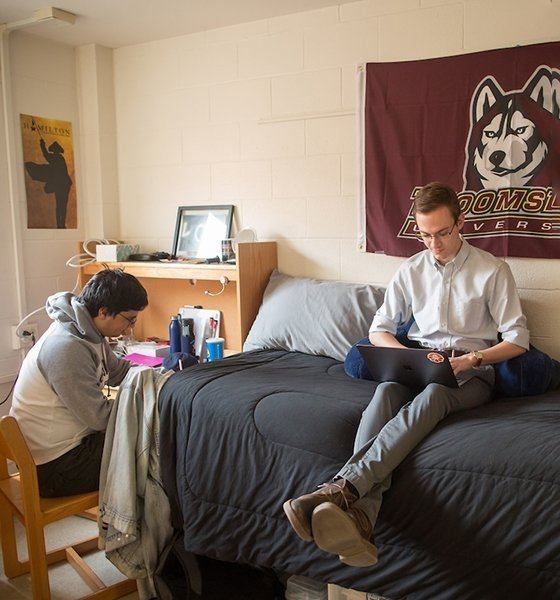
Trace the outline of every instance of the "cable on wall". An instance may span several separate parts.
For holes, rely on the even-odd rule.
[[[224,292],[226,287],[229,283],[229,279],[225,276],[221,276],[219,280],[222,286],[221,290],[217,292],[210,292],[207,288],[204,292],[204,294],[210,296],[214,297],[219,295],[223,293]]]
[[[95,248],[97,245],[118,244],[122,242],[112,239],[101,239],[91,238],[83,242],[82,247],[84,252],[73,256],[68,259],[65,264],[70,267],[77,268],[96,262],[96,255]],[[15,333],[18,337],[22,338],[24,334],[22,330],[24,324],[26,324],[32,316],[46,309],[42,306],[25,315],[16,326]],[[76,292],[79,286],[79,274],[74,287],[71,291],[72,295]],[[93,251],[91,248],[93,244]]]

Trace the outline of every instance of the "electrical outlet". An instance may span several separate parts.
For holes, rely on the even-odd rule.
[[[18,326],[12,326],[12,349],[16,350],[28,348],[32,347],[39,337],[38,332],[38,325],[35,323],[27,323],[19,328],[19,337],[16,330]]]

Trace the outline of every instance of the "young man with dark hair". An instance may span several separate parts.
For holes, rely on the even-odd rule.
[[[111,401],[102,393],[105,385],[117,385],[125,378],[131,363],[117,357],[111,350],[107,338],[120,336],[135,323],[139,312],[148,305],[147,292],[135,277],[120,270],[107,270],[98,273],[91,278],[77,297],[66,291],[47,298],[46,310],[53,323],[26,356],[14,389],[11,414],[16,418],[36,463],[40,494],[49,497],[82,493],[98,489],[105,430],[111,409]]]
[[[337,554],[342,562],[354,566],[368,566],[377,563],[377,549],[370,540],[381,505],[383,492],[389,488],[393,471],[420,442],[449,414],[482,405],[491,399],[494,381],[493,364],[521,355],[529,348],[529,333],[513,277],[507,263],[469,244],[459,235],[465,222],[456,193],[448,186],[435,182],[421,188],[414,200],[413,208],[419,240],[428,248],[403,262],[388,286],[383,304],[374,317],[369,334],[371,343],[379,346],[402,347],[395,336],[398,326],[415,317],[407,337],[421,346],[446,352],[459,383],[458,389],[432,383],[416,394],[401,384],[389,382],[379,384],[370,403],[362,415],[355,440],[353,455],[330,483],[323,484],[318,491],[284,502],[284,510],[295,532],[305,541],[314,541],[322,550]]]

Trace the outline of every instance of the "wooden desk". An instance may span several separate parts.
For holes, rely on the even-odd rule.
[[[253,242],[237,244],[237,265],[215,264],[197,264],[150,262],[131,262],[109,263],[110,268],[121,268],[139,279],[148,292],[149,306],[140,313],[135,329],[135,337],[140,340],[153,335],[167,340],[170,317],[185,305],[201,305],[205,308],[221,310],[222,316],[220,335],[226,339],[226,349],[240,350],[258,311],[270,275],[277,266],[277,242]],[[104,268],[101,263],[91,263],[80,268],[80,282],[82,286],[93,275]],[[205,290],[216,294],[222,287],[220,277],[227,277],[229,281],[223,293],[216,296],[205,295]]]

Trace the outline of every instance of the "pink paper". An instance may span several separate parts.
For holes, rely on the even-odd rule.
[[[160,366],[163,362],[163,357],[158,357],[148,356],[137,353],[132,353],[122,357],[133,364],[154,367]]]

